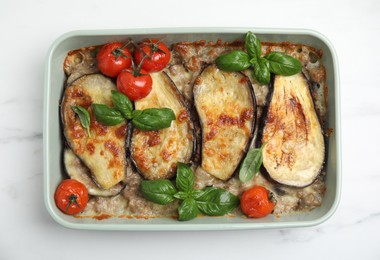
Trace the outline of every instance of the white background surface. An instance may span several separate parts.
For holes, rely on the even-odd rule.
[[[379,197],[380,175],[380,102],[379,65],[380,21],[380,1],[283,1],[231,1],[214,4],[204,1],[113,1],[50,1],[46,0],[26,1],[1,0],[0,5],[1,58],[0,83],[0,177],[0,260],[21,259],[119,259],[307,259],[380,259],[380,201]],[[214,232],[141,232],[102,232],[69,230],[55,223],[48,214],[43,203],[42,132],[44,62],[49,45],[60,35],[70,30],[87,29],[168,27],[180,27],[217,26],[304,28],[317,30],[327,36],[336,48],[340,60],[343,140],[343,191],[340,205],[335,215],[324,224],[315,227],[302,229]]]

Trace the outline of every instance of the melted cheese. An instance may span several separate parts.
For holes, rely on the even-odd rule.
[[[208,66],[197,79],[194,86],[194,94],[195,104],[202,126],[202,168],[212,175],[220,179],[225,180],[231,177],[246,151],[248,145],[252,135],[254,118],[254,103],[251,92],[252,90],[248,80],[243,74],[219,71],[216,66]]]
[[[177,119],[172,122],[170,127],[161,130],[153,131],[142,131],[134,129],[131,142],[131,157],[141,174],[148,179],[159,179],[172,177],[176,171],[176,167],[178,162],[188,163],[193,153],[193,126],[188,112],[182,100],[178,91],[167,75],[162,72],[151,74],[153,81],[152,91],[147,97],[135,102],[135,108],[140,110],[148,108],[172,108]]]
[[[111,80],[99,74],[94,74],[85,76],[73,82],[71,86],[67,87],[62,104],[62,112],[66,139],[74,152],[90,170],[94,176],[97,183],[104,189],[108,189],[115,185],[125,178],[126,173],[125,168],[126,163],[125,154],[126,124],[124,123],[114,126],[106,126],[102,125],[95,120],[90,106],[92,103],[105,104],[112,107],[111,89],[117,89]],[[82,126],[78,116],[72,110],[73,104],[87,108],[91,117],[91,122],[90,127],[91,137],[89,137],[86,131]]]

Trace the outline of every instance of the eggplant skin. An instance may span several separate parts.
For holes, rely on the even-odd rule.
[[[90,170],[86,167],[70,148],[65,148],[63,162],[64,160],[64,165],[66,172],[70,177],[72,179],[74,179],[84,184],[88,191],[89,195],[105,197],[114,196],[118,194],[125,188],[125,184],[121,182],[115,185],[109,189],[103,189],[98,186],[95,182],[91,176]]]
[[[196,147],[196,142],[194,126],[190,113],[180,93],[168,75],[163,72],[151,73],[153,81],[152,90],[148,96],[135,102],[135,108],[140,110],[150,108],[169,108],[173,110],[176,116],[176,120],[173,120],[170,127],[165,129],[150,131],[143,131],[133,128],[130,144],[130,157],[138,172],[146,179],[152,180],[159,179],[170,179],[176,174],[177,162],[190,163],[194,156]]]
[[[287,77],[278,75],[274,76],[273,91],[267,114],[263,131],[262,143],[266,144],[263,149],[263,165],[271,178],[279,183],[291,186],[300,187],[304,187],[310,185],[317,177],[322,170],[325,156],[325,144],[322,130],[314,105],[310,91],[308,82],[302,73]]]
[[[98,103],[112,106],[112,101],[111,90],[117,89],[115,85],[110,79],[100,74],[92,74],[83,76],[75,81],[69,86],[65,90],[61,106],[61,114],[65,137],[69,146],[81,160],[85,166],[89,168],[97,183],[104,189],[108,189],[125,179],[126,173],[126,150],[125,146],[127,133],[127,126],[124,122],[115,126],[105,126],[96,121],[92,112],[91,103]],[[91,120],[90,126],[91,138],[81,124],[79,118],[73,111],[71,107],[75,105],[85,107],[90,114]]]
[[[200,121],[202,133],[201,166],[205,171],[217,178],[223,180],[227,180],[232,176],[245,155],[254,133],[256,118],[256,104],[253,89],[249,80],[245,75],[239,72],[227,72],[219,70],[215,65],[207,66],[196,80],[193,88],[194,96],[194,102]]]

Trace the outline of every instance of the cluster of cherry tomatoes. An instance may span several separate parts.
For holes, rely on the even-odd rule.
[[[152,89],[152,79],[149,73],[159,71],[165,68],[170,60],[170,51],[164,43],[156,39],[147,39],[140,42],[136,47],[133,56],[125,43],[118,42],[114,42],[106,44],[101,48],[97,55],[98,69],[105,75],[113,78],[117,77],[117,86],[118,90],[127,96],[130,100],[134,101],[142,98],[148,95]]]

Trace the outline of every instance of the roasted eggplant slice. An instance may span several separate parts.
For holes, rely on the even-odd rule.
[[[201,165],[204,170],[210,174],[222,180],[228,180],[233,174],[246,153],[252,137],[255,126],[256,116],[256,105],[254,97],[253,89],[249,80],[245,75],[239,72],[225,72],[220,70],[214,65],[210,65],[204,69],[200,76],[196,80],[193,88],[194,96],[194,103],[199,116],[202,130],[202,138]]]
[[[272,179],[282,184],[299,187],[303,187],[312,183],[321,171],[323,165],[325,154],[325,148],[321,125],[316,114],[308,83],[303,74],[300,73],[289,77],[276,75],[274,79],[272,96],[268,110],[264,128],[262,142],[266,144],[263,150],[263,165]]]
[[[64,151],[64,165],[67,173],[71,179],[77,180],[85,185],[87,189],[89,194],[93,196],[101,196],[103,197],[114,196],[120,193],[124,189],[125,185],[121,182],[115,185],[109,189],[103,189],[98,186],[91,177],[91,174],[89,170],[80,160],[70,148],[66,148]]]
[[[135,102],[135,108],[140,110],[148,108],[171,108],[176,115],[176,119],[169,128],[153,131],[143,131],[136,129],[133,130],[130,147],[130,156],[137,169],[144,178],[149,179],[165,179],[173,177],[176,172],[177,162],[189,163],[194,154],[195,148],[195,140],[194,126],[189,111],[186,106],[181,95],[172,81],[166,73],[161,72],[151,74],[153,81],[152,91],[148,96]]]
[[[84,75],[89,74],[98,73],[99,71],[97,65],[96,56],[101,46],[92,46],[74,50],[69,52],[64,62],[64,70],[67,76],[67,83],[68,85],[77,79]]]
[[[66,88],[61,106],[61,111],[65,136],[68,143],[74,152],[90,170],[96,181],[102,188],[107,189],[111,188],[125,178],[126,174],[126,152],[125,148],[127,125],[124,123],[114,126],[105,126],[97,122],[94,117],[90,105],[93,103],[107,104],[105,105],[112,106],[111,90],[116,89],[114,83],[109,79],[99,74],[92,74],[81,77]],[[89,110],[91,121],[90,127],[91,137],[87,134],[86,130],[82,127],[79,117],[73,112],[72,107],[74,105],[83,107]]]

